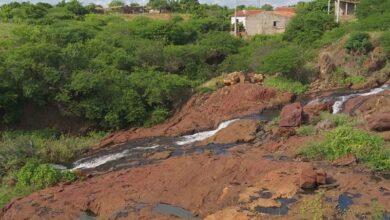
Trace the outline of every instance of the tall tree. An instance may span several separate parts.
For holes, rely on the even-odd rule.
[[[112,0],[109,4],[110,7],[124,6],[126,4],[121,0]]]

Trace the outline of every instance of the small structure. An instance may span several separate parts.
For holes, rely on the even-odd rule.
[[[295,8],[289,7],[281,7],[271,11],[266,11],[258,10],[250,12],[248,11],[241,11],[238,13],[236,18],[233,16],[231,21],[233,25],[235,21],[242,24],[244,28],[244,34],[251,36],[258,34],[273,34],[280,33],[284,32],[287,25],[293,16],[294,17],[296,15]]]
[[[336,21],[339,22],[343,20],[350,20],[350,19],[355,17],[358,0],[335,0],[335,7]]]

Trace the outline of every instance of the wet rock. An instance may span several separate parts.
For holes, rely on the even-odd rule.
[[[244,73],[240,72],[235,72],[228,74],[223,81],[225,86],[229,86],[234,85],[240,83],[244,83],[245,81],[245,77]]]
[[[282,127],[297,127],[301,125],[302,119],[302,115],[303,111],[302,107],[300,103],[295,103],[291,104],[284,106],[281,112],[280,117],[279,126]]]
[[[170,157],[172,153],[171,151],[163,151],[161,152],[154,153],[152,154],[147,156],[146,158],[150,160],[161,160],[166,159]]]
[[[385,112],[383,113],[377,113],[371,116],[368,120],[368,125],[370,129],[370,130],[379,131],[386,131],[390,130],[390,112]]]
[[[335,166],[347,166],[353,164],[355,164],[357,161],[357,157],[356,159],[355,155],[351,154],[349,155],[347,155],[336,160],[332,163]]]
[[[263,74],[260,74],[252,73],[250,74],[249,75],[249,81],[252,83],[257,83],[255,84],[262,83],[264,81],[265,77]]]
[[[300,188],[305,189],[313,189],[317,187],[318,185],[322,185],[326,184],[326,180],[327,176],[326,172],[322,170],[316,170],[311,166],[306,166],[308,167],[304,167],[301,172],[299,182]]]
[[[332,121],[328,119],[324,119],[326,120],[321,121],[316,125],[316,129],[322,130],[326,130],[336,127],[336,126],[335,122]]]
[[[226,128],[225,128],[221,130],[213,136],[205,140],[198,144],[199,146],[203,145],[212,144],[225,144],[232,143],[249,142],[255,139],[256,137],[256,133],[259,126],[259,122],[258,121],[250,120],[240,120],[233,123]]]
[[[361,96],[355,97],[350,99],[345,102],[343,112],[352,115],[359,115],[366,116],[384,112],[390,112],[390,90],[387,90],[375,95],[365,96]]]

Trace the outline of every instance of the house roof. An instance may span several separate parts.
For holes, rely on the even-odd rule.
[[[262,10],[240,10],[242,11],[237,11],[237,17],[244,17],[253,16],[261,13],[262,12],[264,11]],[[235,14],[233,14],[232,17],[235,17]]]
[[[272,12],[275,14],[288,17],[292,17],[296,15],[296,9],[292,7],[277,7],[279,8],[274,8],[276,9]]]

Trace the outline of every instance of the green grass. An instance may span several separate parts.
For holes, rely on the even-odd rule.
[[[300,150],[299,154],[303,155],[310,158],[324,158],[332,161],[352,153],[358,158],[358,161],[375,170],[390,170],[390,150],[385,145],[385,140],[378,135],[359,130],[348,126],[340,126],[327,133],[325,141],[318,143],[312,143]]]
[[[307,126],[302,126],[297,129],[296,128],[296,133],[300,136],[307,136],[314,135],[316,133],[316,129],[315,127],[310,125],[305,125]]]
[[[92,133],[88,135],[79,137],[75,136],[62,135],[54,130],[47,129],[43,130],[30,132],[10,131],[0,133],[0,177],[2,180],[0,187],[0,208],[13,198],[27,195],[33,191],[39,189],[53,185],[61,181],[73,181],[77,179],[74,173],[68,172],[62,172],[52,167],[46,163],[64,163],[72,161],[75,157],[80,156],[85,149],[94,145],[103,137],[104,133]]]
[[[363,76],[347,76],[346,78],[342,80],[342,84],[345,85],[352,83],[353,84],[359,84],[367,82],[367,78]]]
[[[275,88],[280,91],[287,92],[292,92],[298,94],[302,94],[308,89],[308,85],[305,85],[298,81],[295,81],[278,76],[276,76],[274,77],[266,78],[264,85],[268,86],[269,87]]]
[[[324,214],[324,210],[325,206],[323,201],[324,199],[324,191],[320,191],[319,193],[309,198],[304,199],[300,205],[300,219],[320,220],[321,220],[325,217]]]

